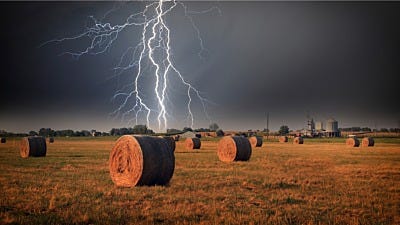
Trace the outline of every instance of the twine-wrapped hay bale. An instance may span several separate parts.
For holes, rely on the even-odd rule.
[[[117,140],[110,154],[109,165],[110,175],[112,180],[117,186],[124,187],[129,187],[141,185],[164,185],[168,184],[173,175],[175,166],[175,157],[173,153],[169,148],[166,140],[162,138],[147,136],[138,136],[124,135]]]
[[[20,154],[22,158],[33,157],[42,157],[46,156],[47,148],[46,144],[46,140],[44,137],[38,136],[28,136],[30,137],[26,137],[21,140],[20,149]]]
[[[185,146],[187,150],[200,149],[201,145],[201,142],[199,138],[187,138],[185,141]]]
[[[283,143],[288,142],[288,137],[286,136],[282,136],[279,138],[279,142]]]
[[[251,147],[255,148],[253,147],[261,147],[263,143],[262,137],[258,136],[252,136],[254,137],[250,137],[249,139],[251,146]]]
[[[304,139],[301,137],[295,137],[293,141],[294,144],[303,144],[304,143]]]
[[[221,139],[218,144],[217,149],[218,149],[217,153],[220,160],[224,162],[241,161],[247,161],[250,159],[252,152],[252,148],[250,143],[248,139],[244,137],[238,136],[226,136]]]
[[[54,143],[54,137],[49,137],[49,143]]]
[[[6,138],[2,137],[1,139],[0,137],[0,142],[2,143],[6,143]]]
[[[360,143],[358,139],[355,137],[351,137],[346,140],[346,145],[349,147],[359,147]]]
[[[366,137],[362,139],[362,147],[365,147],[374,146],[374,139],[371,137]]]
[[[166,136],[167,137],[163,137],[167,142],[169,148],[173,153],[175,150],[176,146],[175,139],[174,137]]]

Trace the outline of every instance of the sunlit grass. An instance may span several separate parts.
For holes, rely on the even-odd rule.
[[[397,140],[387,144],[376,139],[376,146],[371,148],[346,148],[344,141],[320,143],[306,139],[304,145],[296,145],[290,143],[265,142],[262,148],[255,148],[249,162],[225,163],[219,161],[216,152],[217,141],[203,141],[201,150],[189,151],[184,149],[183,141],[177,142],[175,173],[168,187],[151,187],[117,188],[110,179],[108,168],[108,157],[116,137],[104,138],[57,138],[53,144],[48,144],[48,152],[46,157],[21,159],[19,155],[18,140],[0,144],[0,223],[35,224],[208,224],[400,224],[400,147]]]

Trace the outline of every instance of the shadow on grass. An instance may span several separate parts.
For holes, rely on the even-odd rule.
[[[298,204],[303,204],[307,202],[304,200],[293,198],[289,196],[289,197],[282,199],[274,199],[271,201],[275,204],[282,205],[287,204],[291,205]]]
[[[300,187],[300,185],[298,184],[292,184],[284,182],[280,181],[282,182],[280,182],[273,184],[269,183],[265,185],[266,188],[279,189],[295,189]]]
[[[69,155],[65,157],[76,158],[81,158],[86,156],[84,155]]]
[[[173,153],[178,154],[185,154],[189,153],[191,154],[195,153],[193,154],[205,153],[209,154],[210,153],[209,151],[195,150],[189,150],[191,151],[187,151],[181,152],[182,151],[176,152]]]

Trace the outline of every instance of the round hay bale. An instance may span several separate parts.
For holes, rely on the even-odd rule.
[[[0,142],[2,143],[6,143],[6,138],[2,137],[1,139],[0,137]]]
[[[374,139],[371,137],[366,137],[362,139],[362,147],[365,147],[374,146]]]
[[[251,145],[248,139],[244,137],[238,136],[226,136],[221,139],[218,144],[217,149],[218,149],[217,153],[220,160],[224,162],[241,161],[247,161],[251,158],[252,149]]]
[[[20,149],[20,154],[22,158],[33,157],[42,157],[46,156],[47,147],[46,144],[46,140],[44,137],[38,136],[28,136],[30,137],[25,137],[21,140]]]
[[[294,144],[303,144],[304,143],[304,139],[301,137],[295,137],[293,141]]]
[[[251,147],[255,148],[253,147],[261,147],[263,143],[262,137],[258,136],[252,136],[254,137],[250,137],[249,139],[251,146]]]
[[[201,145],[201,142],[199,138],[187,138],[185,141],[185,145],[187,150],[200,149]]]
[[[49,143],[54,143],[54,137],[49,137]]]
[[[360,143],[358,139],[355,137],[350,137],[352,138],[348,138],[346,141],[346,145],[349,147],[359,147]]]
[[[282,136],[279,138],[279,142],[283,143],[288,142],[288,137],[286,136]]]
[[[175,138],[168,136],[164,137],[163,138],[167,141],[168,147],[172,152],[174,152],[176,147]]]
[[[110,154],[109,165],[110,175],[112,180],[117,186],[124,187],[129,187],[141,185],[164,185],[168,184],[173,175],[175,166],[175,157],[173,153],[169,148],[166,140],[162,138],[147,136],[138,136],[124,135],[117,140]]]

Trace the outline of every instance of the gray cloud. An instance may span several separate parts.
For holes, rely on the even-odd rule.
[[[221,10],[221,16],[216,12],[195,16],[194,20],[201,31],[205,46],[209,50],[203,59],[198,58],[199,44],[195,32],[183,15],[183,10],[178,10],[167,19],[173,33],[174,59],[186,77],[213,102],[208,108],[212,119],[227,129],[265,128],[265,112],[271,112],[271,127],[275,129],[284,123],[293,128],[302,128],[307,111],[321,121],[332,116],[339,120],[340,125],[379,126],[396,127],[400,117],[400,111],[397,102],[399,65],[400,15],[400,3],[291,2],[186,2],[190,9],[197,10],[218,6]],[[112,7],[112,3],[106,2],[95,3],[75,2],[60,3],[50,2],[32,3],[1,3],[1,20],[7,21],[0,39],[4,46],[1,63],[3,69],[0,93],[3,98],[0,116],[0,125],[9,130],[28,130],[40,127],[40,122],[30,123],[33,119],[50,118],[48,126],[61,128],[69,125],[59,121],[68,121],[79,129],[95,127],[105,130],[122,124],[110,118],[108,114],[115,109],[117,102],[112,103],[111,98],[118,88],[118,80],[112,77],[112,71],[125,47],[138,39],[140,33],[137,28],[123,34],[110,52],[101,56],[87,56],[74,60],[66,56],[57,56],[60,52],[84,46],[84,41],[70,42],[37,48],[40,43],[55,37],[61,37],[82,32],[89,14],[99,17]],[[173,115],[171,127],[181,128],[185,125],[184,94],[177,88],[170,91],[172,96],[176,96],[170,104]],[[137,9],[141,3],[136,2],[107,17],[113,22],[120,22],[127,13]],[[208,123],[197,103],[195,107],[198,118],[195,125],[206,127]],[[119,82],[129,79],[124,75]]]

